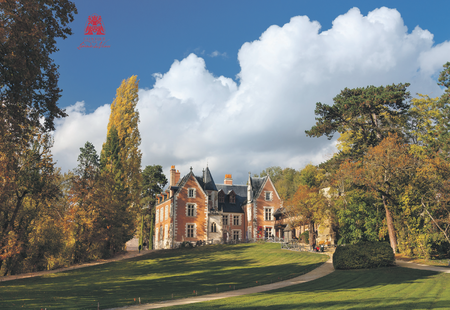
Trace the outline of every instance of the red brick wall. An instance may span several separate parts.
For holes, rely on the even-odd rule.
[[[272,207],[274,213],[281,205],[281,201],[278,196],[272,183],[269,179],[264,186],[264,187],[260,194],[256,199],[257,207],[257,225],[262,227],[267,226],[274,227],[275,223],[275,219],[272,215],[272,221],[265,221],[265,211],[264,207]],[[272,192],[272,197],[271,201],[266,201],[265,196],[267,192]],[[272,228],[272,234],[276,233]]]
[[[178,242],[187,241],[206,240],[207,236],[206,226],[205,228],[207,212],[207,197],[199,185],[196,179],[191,175],[190,177],[178,194],[176,198],[177,212],[177,229],[175,241]],[[186,231],[186,224],[190,223],[196,224],[196,236],[193,238],[187,238]],[[187,216],[187,205],[188,203],[196,204],[196,217]],[[188,198],[188,192],[189,188],[195,189],[195,198]]]

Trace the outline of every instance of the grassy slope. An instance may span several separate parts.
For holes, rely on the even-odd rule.
[[[336,271],[329,275],[311,282],[268,292],[208,302],[168,308],[167,309],[241,309],[247,310],[256,309],[283,309],[287,310],[296,309],[424,309],[450,309],[450,274],[438,274],[434,272],[395,267],[370,270],[344,271]]]
[[[312,270],[328,259],[326,255],[293,252],[280,249],[280,244],[265,244],[216,245],[193,249],[158,251],[139,258],[39,277],[0,283],[0,309],[73,309],[97,309],[97,301],[102,308],[107,308],[135,304],[140,296],[142,303],[171,299],[173,294],[174,298],[191,297],[195,289],[199,295],[234,289],[269,283],[273,281],[294,277]]]

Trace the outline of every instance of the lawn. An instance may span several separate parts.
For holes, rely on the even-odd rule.
[[[171,310],[190,309],[196,310],[217,309],[282,309],[286,310],[297,309],[365,309],[369,310],[382,309],[450,309],[450,274],[396,267],[369,270],[347,271],[336,271],[322,278],[310,282],[288,287],[278,290],[209,302],[166,308]]]
[[[294,252],[280,249],[280,244],[267,243],[260,244],[218,245],[187,249],[157,251],[138,258],[33,278],[4,282],[0,282],[0,309],[96,309],[99,301],[101,309],[137,304],[140,297],[142,303],[147,303],[170,299],[189,297],[196,294],[200,295],[264,284],[298,276],[314,269],[327,260],[328,256],[304,252]]]

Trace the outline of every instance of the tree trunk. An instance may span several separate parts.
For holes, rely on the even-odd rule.
[[[310,221],[309,224],[308,228],[309,230],[309,245],[312,246],[315,244],[316,239],[314,225],[314,221]]]
[[[154,213],[154,209],[152,209],[150,213],[150,224],[149,241],[149,250],[153,249],[153,241],[154,223],[154,219],[153,221]]]
[[[385,196],[383,195],[382,194],[382,198],[386,213],[386,220],[388,229],[390,244],[393,250],[394,254],[396,253],[397,242],[395,229],[394,226],[392,215],[388,208]]]

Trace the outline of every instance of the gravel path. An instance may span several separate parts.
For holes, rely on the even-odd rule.
[[[221,293],[206,295],[175,300],[171,300],[155,303],[151,303],[133,306],[114,308],[112,309],[129,310],[141,310],[154,309],[178,305],[182,305],[214,300],[262,292],[268,291],[302,283],[314,280],[320,278],[333,272],[334,270],[331,257],[328,261],[319,267],[304,275],[291,279],[270,284],[252,287],[244,289],[229,291]]]

